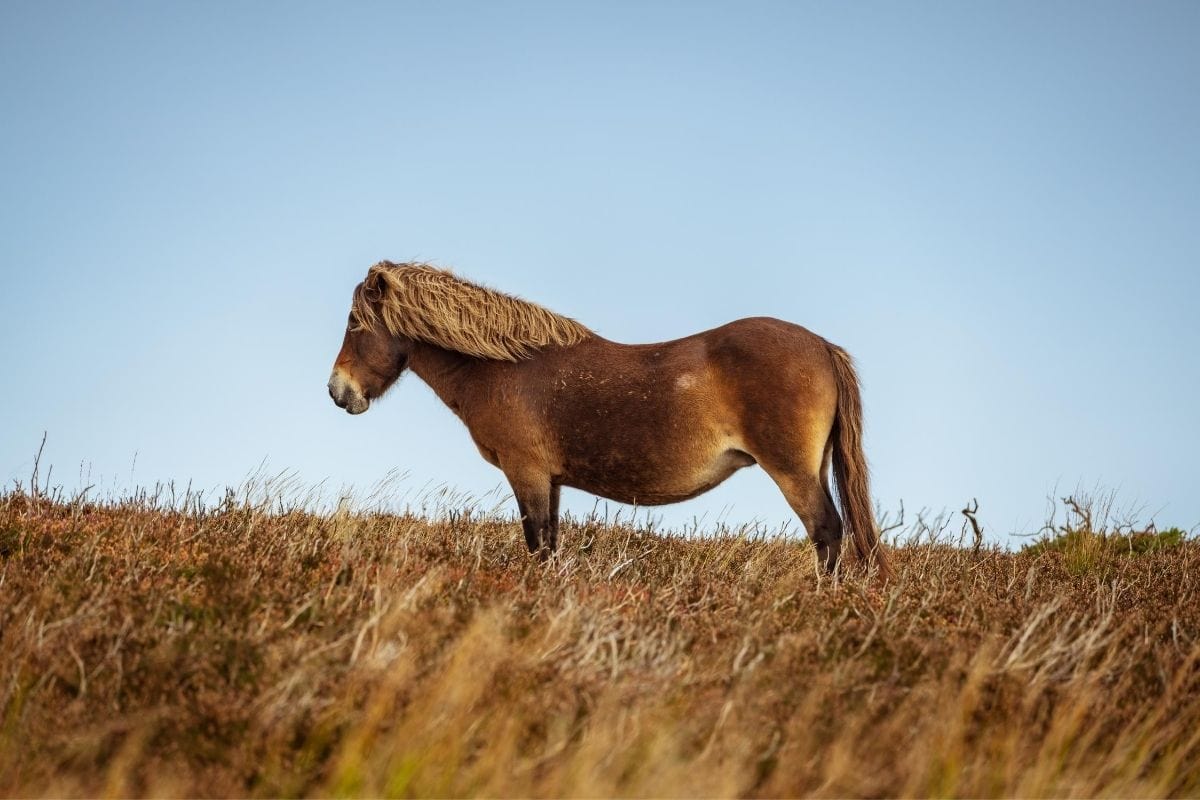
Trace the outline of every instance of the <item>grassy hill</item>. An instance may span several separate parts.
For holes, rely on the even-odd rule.
[[[589,520],[566,523],[561,557],[546,566],[530,561],[516,522],[461,513],[433,519],[380,514],[287,512],[230,501],[217,510],[183,512],[146,498],[99,504],[59,501],[14,490],[0,496],[0,791],[6,795],[450,795],[1197,796],[1200,785],[1200,543],[1182,535],[1159,547],[1126,547],[1101,532],[1064,527],[1055,543],[1017,553],[924,541],[894,548],[898,578],[887,586],[851,571],[836,582],[818,573],[806,541],[728,533],[690,539]]]

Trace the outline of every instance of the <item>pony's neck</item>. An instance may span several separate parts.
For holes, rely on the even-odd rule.
[[[414,342],[409,357],[408,367],[431,388],[445,404],[462,417],[462,406],[473,380],[477,380],[477,372],[481,363],[478,359],[421,342]]]

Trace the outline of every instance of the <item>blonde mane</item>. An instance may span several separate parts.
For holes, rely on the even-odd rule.
[[[351,310],[354,325],[372,330],[381,322],[390,333],[483,359],[518,361],[532,356],[537,350],[551,345],[564,346],[574,345],[594,335],[590,330],[578,322],[521,299],[465,281],[444,270],[426,264],[414,263],[399,264],[383,261],[371,267],[366,278],[356,291]]]

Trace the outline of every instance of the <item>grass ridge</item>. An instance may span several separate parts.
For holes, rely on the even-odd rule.
[[[145,495],[104,502],[69,501],[13,490],[0,495],[0,794],[13,795],[296,796],[1194,796],[1200,792],[1200,543],[1182,534],[1163,547],[1114,546],[1089,560],[1071,555],[1080,536],[1120,542],[1103,531],[1064,530],[1062,546],[1043,544],[1020,552],[962,547],[915,533],[893,549],[897,578],[887,585],[860,575],[824,576],[806,541],[726,532],[686,537],[592,519],[564,521],[562,553],[547,566],[530,560],[512,519],[454,511],[427,517],[348,510],[320,513],[228,498],[216,508],[155,503]]]

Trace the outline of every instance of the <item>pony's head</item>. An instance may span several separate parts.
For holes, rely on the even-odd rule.
[[[445,270],[418,263],[397,264],[385,261],[373,265],[355,291],[345,338],[328,385],[336,404],[355,415],[368,409],[370,401],[387,391],[407,365],[410,352],[416,342],[479,359],[514,362],[529,358],[547,346],[572,346],[594,335],[581,324],[529,302],[464,281]]]
[[[393,334],[381,321],[379,305],[382,298],[382,289],[374,272],[356,287],[342,346],[336,358],[328,384],[329,393],[335,404],[351,414],[360,414],[368,409],[371,401],[385,393],[398,379],[407,365],[412,340],[402,335]]]

